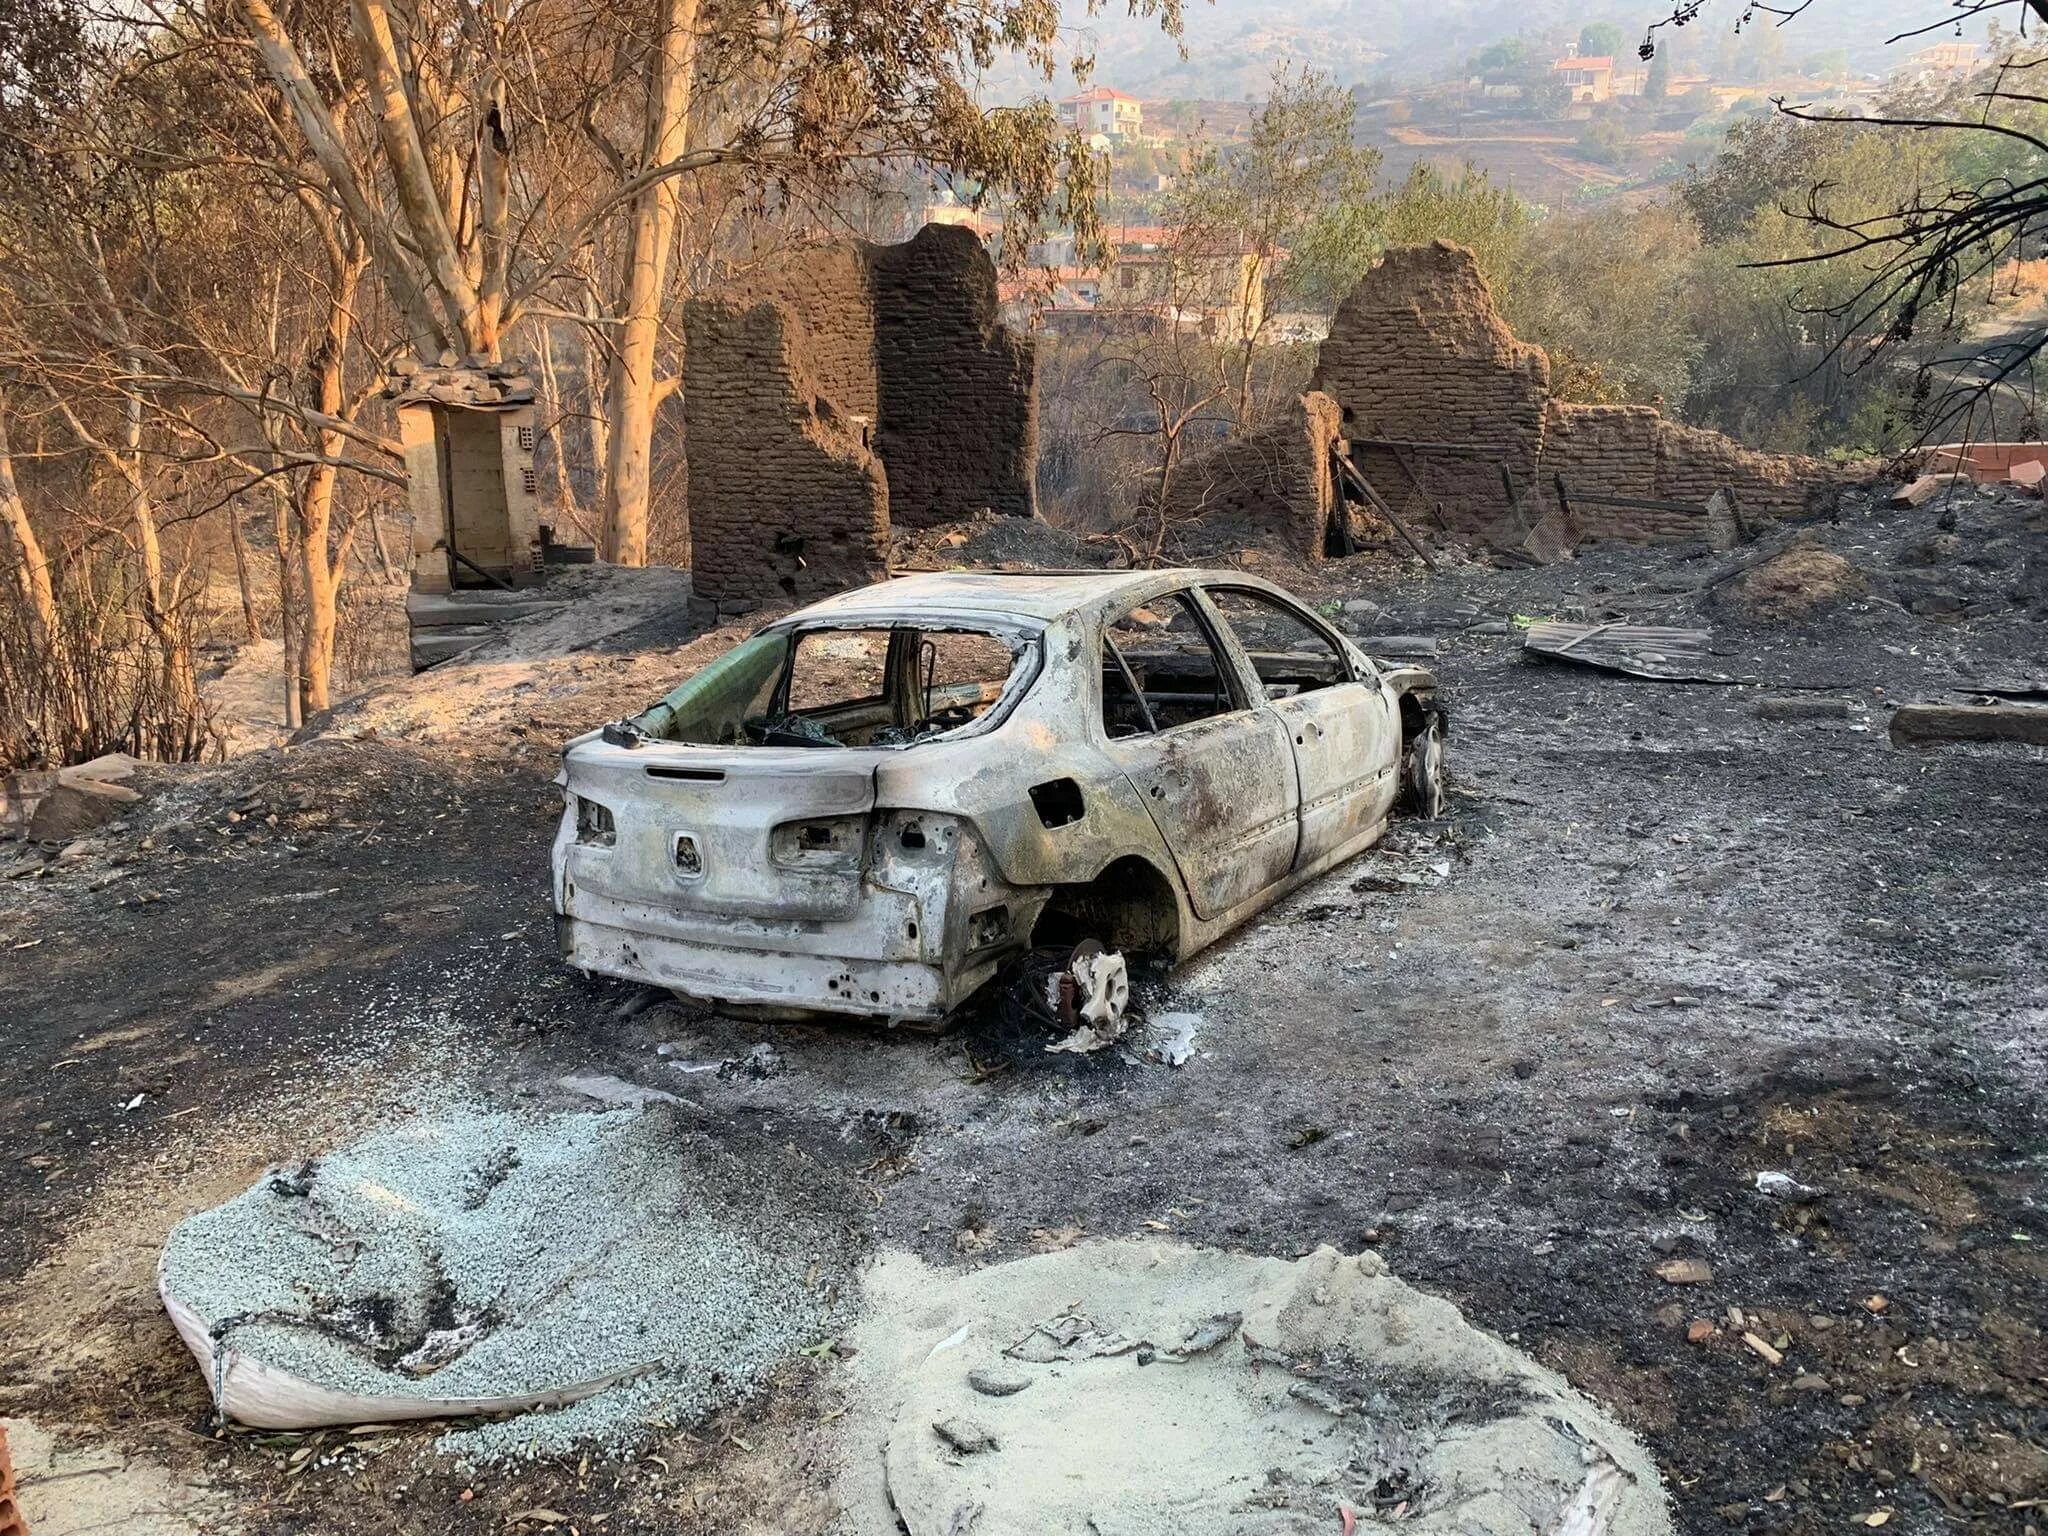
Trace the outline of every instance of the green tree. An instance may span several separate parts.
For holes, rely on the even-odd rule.
[[[1467,163],[1453,174],[1426,162],[1416,166],[1402,185],[1381,201],[1374,211],[1375,249],[1446,239],[1471,248],[1497,299],[1506,301],[1517,289],[1525,240],[1534,221],[1531,211],[1510,189],[1493,183],[1487,172]]]
[[[1615,56],[1622,52],[1624,44],[1623,29],[1612,21],[1595,21],[1582,27],[1578,42],[1579,55],[1588,57]]]
[[[1254,357],[1277,299],[1294,297],[1293,281],[1282,266],[1297,243],[1315,248],[1317,263],[1340,261],[1347,225],[1323,227],[1330,210],[1363,205],[1370,201],[1380,156],[1377,151],[1355,144],[1354,98],[1317,70],[1277,71],[1267,101],[1254,113],[1246,141],[1225,151],[1209,149],[1191,164],[1178,199],[1183,243],[1226,255],[1237,291],[1230,309],[1235,317],[1225,341],[1235,357],[1233,397],[1240,431],[1253,421],[1252,382]],[[1306,276],[1317,285],[1322,276],[1312,267]],[[1363,249],[1350,258],[1363,266]]]
[[[1739,120],[1729,128],[1718,152],[1704,167],[1692,167],[1680,182],[1679,193],[1708,243],[1727,242],[1741,234],[1761,211],[1801,199],[1813,180],[1814,171],[1837,139],[1834,127],[1777,114],[1763,114]]]
[[[1904,446],[1912,417],[1916,367],[1944,349],[1936,323],[1916,335],[1915,317],[1878,289],[1875,304],[1858,299],[1872,286],[1872,269],[1855,261],[1815,260],[1841,244],[1839,229],[1908,204],[1950,179],[1953,144],[1866,127],[1848,131],[1786,119],[1767,119],[1732,130],[1721,156],[1684,190],[1706,240],[1691,289],[1692,325],[1703,341],[1691,401],[1695,416],[1751,443],[1789,450],[1879,452]]]
[[[1517,256],[1514,279],[1503,299],[1504,313],[1518,336],[1544,346],[1551,357],[1553,390],[1565,398],[1584,401],[1647,403],[1677,414],[1690,393],[1694,368],[1702,350],[1690,300],[1700,248],[1697,229],[1682,204],[1660,203],[1639,207],[1612,206],[1581,214],[1555,217],[1529,227]]]
[[[1469,72],[1487,79],[1504,80],[1525,70],[1530,64],[1532,57],[1529,41],[1521,37],[1514,37],[1487,46],[1474,55],[1468,66]]]

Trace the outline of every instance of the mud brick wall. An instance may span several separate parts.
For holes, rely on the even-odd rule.
[[[1168,499],[1168,523],[1180,556],[1197,557],[1244,545],[1276,545],[1303,560],[1322,559],[1334,495],[1329,451],[1341,432],[1339,407],[1330,396],[1312,391],[1296,400],[1279,420],[1184,464],[1177,473]]]
[[[1555,509],[1554,477],[1581,491],[1705,503],[1717,489],[1731,488],[1748,517],[1804,516],[1827,487],[1851,478],[1851,472],[1813,459],[1753,452],[1721,434],[1669,421],[1651,407],[1582,405],[1551,398],[1548,356],[1509,331],[1469,249],[1440,241],[1391,250],[1364,276],[1340,308],[1319,355],[1313,385],[1338,399],[1355,461],[1389,503],[1416,523],[1474,537],[1497,527],[1509,511],[1499,466],[1506,463],[1519,494],[1534,489],[1524,511],[1529,520]],[[1701,536],[1706,516],[1620,508],[1574,507],[1580,532],[1595,539],[1664,540]],[[1474,451],[1376,447],[1360,438],[1469,445]]]
[[[16,1498],[16,1483],[10,1452],[4,1427],[0,1427],[0,1536],[28,1536],[26,1521]]]
[[[1336,312],[1310,385],[1337,400],[1355,461],[1377,491],[1412,525],[1435,526],[1440,506],[1445,527],[1462,534],[1477,534],[1507,510],[1498,464],[1507,464],[1519,490],[1531,484],[1539,461],[1551,377],[1546,353],[1515,338],[1501,317],[1469,251],[1446,242],[1392,249],[1363,277]],[[1469,445],[1475,453],[1372,447],[1370,439]]]
[[[994,262],[973,233],[963,227],[928,225],[907,243],[866,247],[874,300],[875,345],[880,399],[878,448],[889,477],[891,519],[897,526],[922,528],[963,518],[985,507],[1001,515],[1034,516],[1037,415],[1034,344],[1000,322]]]
[[[1657,480],[1662,419],[1654,408],[1634,406],[1587,406],[1552,400],[1547,411],[1540,498],[1530,510],[1556,506],[1555,481],[1561,474],[1569,490],[1648,498],[1664,497]],[[1573,503],[1573,525],[1580,537],[1651,542],[1701,537],[1705,527],[1705,512],[1664,512]]]
[[[1702,537],[1706,527],[1704,504],[1720,489],[1732,489],[1746,518],[1794,519],[1806,515],[1815,494],[1846,477],[1843,470],[1818,460],[1753,452],[1719,433],[1672,422],[1650,407],[1584,405],[1552,400],[1547,411],[1542,468],[1543,506],[1555,506],[1555,476],[1562,475],[1569,489],[1692,503],[1700,511],[1682,512],[1573,505],[1577,532],[1588,538],[1639,541],[1668,541]]]
[[[808,371],[799,328],[786,305],[769,299],[746,305],[719,300],[693,300],[686,305],[685,389],[695,590],[727,607],[813,598],[879,578],[885,568],[888,537],[888,494],[885,474],[868,441],[870,431],[841,413]]]
[[[883,575],[892,520],[914,528],[962,518],[982,508],[1026,517],[1035,514],[1036,375],[1033,345],[1000,323],[994,264],[970,230],[929,226],[902,245],[819,245],[793,251],[737,280],[726,295],[686,306],[683,399],[694,576],[697,594],[729,608],[819,595]]]
[[[1704,501],[1723,486],[1735,492],[1745,516],[1795,519],[1816,514],[1828,488],[1866,476],[1868,467],[1848,467],[1810,458],[1753,451],[1722,434],[1662,419],[1658,420],[1658,497]]]
[[[876,313],[871,296],[868,264],[859,248],[843,245],[805,246],[746,275],[726,297],[735,302],[773,302],[783,307],[792,336],[792,345],[811,384],[843,415],[876,418],[880,410],[876,362]]]

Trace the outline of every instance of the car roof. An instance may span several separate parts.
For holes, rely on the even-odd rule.
[[[1026,572],[963,571],[918,573],[889,580],[830,597],[788,615],[777,627],[813,621],[900,620],[926,610],[934,617],[1022,618],[1049,621],[1072,616],[1107,614],[1116,608],[1199,582],[1271,588],[1269,583],[1237,571],[1172,568],[1144,571]]]

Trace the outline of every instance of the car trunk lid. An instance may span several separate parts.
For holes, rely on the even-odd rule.
[[[578,886],[609,898],[679,911],[783,920],[826,920],[848,916],[858,903],[866,859],[866,823],[875,803],[875,753],[860,750],[744,747],[618,746],[593,738],[573,745],[565,759],[566,789],[610,812],[610,840],[576,862]]]

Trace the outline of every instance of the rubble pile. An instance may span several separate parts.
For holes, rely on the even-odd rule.
[[[1652,1536],[1672,1529],[1654,1465],[1633,1437],[1557,1375],[1465,1322],[1454,1306],[1409,1289],[1370,1254],[1347,1258],[1327,1246],[1296,1262],[1128,1239],[1091,1244],[949,1277],[903,1255],[880,1260],[865,1277],[870,1312],[857,1335],[865,1409],[849,1431],[845,1502],[859,1530],[905,1529],[912,1536],[1033,1536],[1044,1531],[1324,1533],[1387,1520],[1420,1532]]]

